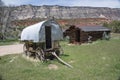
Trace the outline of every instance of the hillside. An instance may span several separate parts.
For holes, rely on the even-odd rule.
[[[74,25],[72,24],[81,26],[94,25],[101,25],[105,22],[109,23],[110,21],[111,23],[111,20],[104,18],[81,18],[77,19],[56,19],[57,21],[62,27],[63,29],[66,25],[67,28],[67,25]],[[17,20],[13,21],[12,23],[17,26],[29,26],[33,24],[37,23],[41,21],[45,20],[47,19],[43,19],[37,18],[35,19],[31,19]]]
[[[10,38],[19,38],[21,33],[22,29],[28,26],[36,23],[46,19],[54,16],[54,17],[57,21],[64,29],[68,27],[68,25],[69,25],[73,24],[82,26],[91,25],[101,25],[106,22],[108,23],[112,21],[113,20],[120,20],[120,8],[116,8],[98,7],[82,7],[74,6],[76,7],[63,6],[53,5],[55,6],[50,6],[46,5],[42,6],[24,5],[20,6],[14,6],[9,8],[5,8],[2,10],[4,10],[3,12],[6,12],[6,14],[0,15],[2,17],[1,20],[0,25],[2,25],[1,29],[0,38],[1,39],[5,38],[3,36],[4,34],[6,39]],[[3,25],[6,25],[5,28]],[[0,12],[2,13],[2,11],[1,10]],[[6,17],[3,17],[4,16]]]
[[[25,5],[21,5],[23,6],[11,7],[15,9],[12,12],[12,18],[14,18],[14,20],[22,20],[30,18],[46,18],[52,16],[53,16],[57,19],[69,19],[84,18],[106,18],[112,20],[120,20],[120,8],[115,8],[99,7],[80,7],[76,6],[72,7],[66,6],[60,6],[56,5],[52,6],[45,5],[41,6]]]

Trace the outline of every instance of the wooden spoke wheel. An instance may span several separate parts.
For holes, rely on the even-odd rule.
[[[63,49],[60,45],[61,44],[58,44],[59,46],[58,50],[60,55],[63,54],[64,54],[64,50]],[[55,50],[55,52],[56,52],[56,51]]]
[[[26,56],[28,51],[26,45],[27,44],[24,44],[23,47],[23,51]]]
[[[63,54],[64,54],[64,52],[62,48],[61,47],[57,49],[56,48],[54,52],[55,52],[57,56],[59,56]]]
[[[25,55],[31,57],[29,56],[33,53],[29,52],[29,51],[25,43],[23,46],[23,51]]]
[[[56,54],[59,55],[64,54],[63,48],[59,47],[59,48],[55,50]]]
[[[60,54],[64,54],[64,51],[62,47],[60,47],[59,50],[60,50]]]
[[[42,61],[43,63],[45,60],[45,55],[44,51],[40,48],[39,47],[36,51],[36,57]]]

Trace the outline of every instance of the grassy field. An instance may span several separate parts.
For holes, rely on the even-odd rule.
[[[9,55],[0,57],[0,80],[120,80],[120,37],[117,36],[117,39],[116,36],[111,39],[112,40],[107,41],[103,40],[104,41],[99,40],[94,42],[91,44],[73,45],[68,46],[67,43],[68,42],[62,42],[61,44],[64,50],[64,55],[60,56],[61,58],[73,66],[75,68],[69,68],[64,65],[60,63],[56,60],[45,62],[47,63],[35,62],[31,61],[25,58],[22,54],[16,55]],[[49,69],[50,64],[54,64],[57,68],[55,69]]]
[[[5,45],[11,45],[16,43],[20,43],[19,42],[18,40],[2,40],[4,41],[0,40],[0,46]]]

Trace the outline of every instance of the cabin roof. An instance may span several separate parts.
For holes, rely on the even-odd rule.
[[[82,27],[77,27],[79,28],[83,31],[87,32],[92,31],[111,31],[109,28],[101,26],[80,26]]]

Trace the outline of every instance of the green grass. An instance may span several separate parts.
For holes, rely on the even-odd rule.
[[[0,40],[0,46],[5,45],[9,45],[20,42],[17,40]]]
[[[104,41],[99,40],[94,42],[91,44],[73,45],[69,46],[68,47],[67,42],[62,42],[61,44],[64,50],[64,55],[60,56],[61,58],[73,66],[75,68],[69,68],[62,64],[57,61],[58,60],[49,61],[46,63],[36,62],[30,61],[24,58],[21,54],[19,55],[10,55],[2,56],[0,60],[0,75],[2,80],[119,80],[120,76],[120,39],[112,39],[108,41],[102,40]],[[58,66],[58,69],[56,70],[49,70],[48,67],[49,64],[54,64]],[[12,62],[10,61],[13,60]]]

